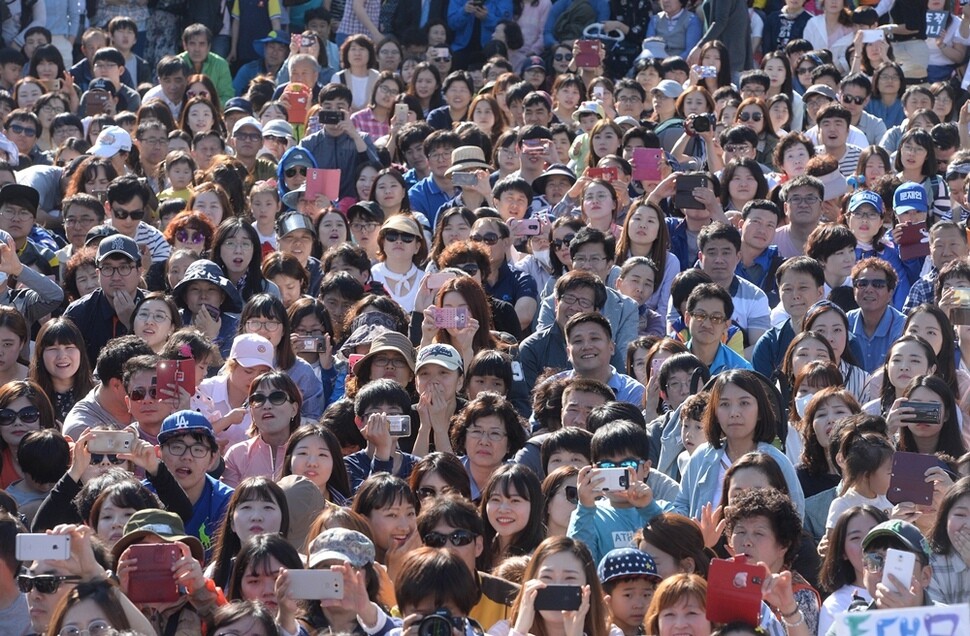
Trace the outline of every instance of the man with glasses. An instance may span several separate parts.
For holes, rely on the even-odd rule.
[[[775,242],[782,257],[787,259],[795,256],[804,255],[807,237],[817,226],[822,214],[822,203],[824,195],[824,186],[820,180],[813,176],[803,175],[790,180],[782,187],[781,194],[789,224],[775,229]]]
[[[893,342],[902,335],[906,316],[889,304],[898,280],[897,273],[890,264],[880,258],[870,257],[860,261],[853,267],[851,275],[854,291],[854,296],[858,308],[848,312],[849,330],[853,338],[851,342],[852,350],[863,369],[871,374],[881,367]]]
[[[452,166],[452,153],[463,144],[453,131],[437,130],[425,136],[422,146],[422,152],[428,165],[427,175],[416,182],[408,191],[408,196],[412,210],[423,213],[429,220],[433,220],[438,210],[456,194],[449,170]],[[413,159],[418,162],[409,164],[416,168],[421,164],[420,159]],[[412,155],[419,151],[412,146]],[[402,143],[402,150],[407,149]]]
[[[14,247],[20,263],[27,267],[35,267],[42,275],[55,274],[59,263],[55,253],[30,237],[35,224],[39,203],[39,192],[30,186],[13,183],[8,183],[0,187],[0,228],[6,235],[3,242]],[[11,274],[5,271],[0,265],[0,273]],[[11,262],[12,271],[19,270]],[[28,274],[28,279],[32,277]]]
[[[111,47],[103,47],[96,52],[93,59],[93,80],[88,87],[88,91],[93,89],[94,80],[101,79],[107,80],[114,89],[117,97],[117,111],[137,111],[141,104],[141,98],[138,92],[121,81],[126,68],[124,55],[118,49]],[[84,106],[84,100],[82,96],[82,117]]]
[[[116,177],[108,186],[105,207],[106,224],[116,229],[122,235],[133,239],[140,246],[139,250],[142,255],[149,254],[153,263],[166,261],[171,252],[171,246],[157,228],[145,222],[146,210],[151,198],[151,193],[145,181],[133,175]]]
[[[4,134],[16,147],[19,154],[19,165],[15,167],[19,170],[34,165],[52,165],[51,157],[41,150],[37,142],[39,136],[40,126],[39,118],[32,111],[25,109],[16,109],[9,113],[4,120]]]
[[[614,97],[614,102],[616,107],[617,117],[626,116],[631,117],[639,121],[645,109],[645,104],[647,95],[641,84],[631,78],[623,78],[617,83],[613,93]]]
[[[168,143],[167,130],[162,122],[156,119],[148,119],[140,123],[135,134],[134,145],[138,148],[139,164],[153,192],[158,193],[163,189],[159,184],[165,180],[160,178],[158,166],[165,158],[168,152]]]
[[[138,356],[153,355],[153,351],[140,337],[133,335],[124,335],[108,341],[102,348],[95,364],[95,369],[99,382],[88,394],[82,397],[71,409],[63,422],[62,432],[76,441],[84,431],[93,427],[104,427],[114,430],[119,430],[129,425],[133,419],[126,402],[128,395],[124,382],[124,365],[126,361]],[[90,334],[79,324],[86,337]]]
[[[481,593],[479,600],[469,613],[469,617],[475,620],[481,625],[492,625],[509,618],[512,604],[519,591],[519,585],[476,569],[476,562],[484,550],[484,528],[482,518],[473,504],[466,499],[455,494],[441,494],[425,502],[417,519],[417,529],[423,544],[428,547],[449,552],[463,561],[470,571],[475,574]]]
[[[86,193],[79,193],[64,199],[61,204],[61,215],[63,220],[65,237],[68,244],[56,252],[60,268],[60,279],[63,280],[66,272],[66,264],[74,253],[84,247],[87,234],[94,227],[104,223],[105,211],[103,203],[94,196]]]
[[[759,69],[745,71],[741,76],[739,84],[739,92],[742,99],[755,98],[765,99],[770,85],[770,79],[766,72]]]
[[[724,338],[731,323],[731,317],[734,313],[734,302],[727,290],[714,283],[703,283],[693,289],[687,299],[686,320],[689,333],[688,350],[707,366],[712,376],[729,369],[752,369],[751,364],[743,357],[724,344]]]
[[[254,117],[248,116],[240,119],[234,124],[229,142],[235,151],[234,157],[243,163],[251,176],[256,181],[268,180],[276,178],[276,164],[258,155],[263,146],[263,131],[262,124]]]
[[[859,72],[847,75],[840,81],[839,102],[852,114],[850,123],[853,131],[857,129],[864,135],[868,145],[878,145],[887,128],[882,120],[865,111],[865,109],[871,98],[873,87],[870,78],[863,73]],[[851,142],[859,145],[857,141]]]

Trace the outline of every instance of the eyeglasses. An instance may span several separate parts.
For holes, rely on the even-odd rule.
[[[307,167],[303,166],[294,167],[288,168],[283,172],[287,178],[292,178],[298,173],[302,176],[307,176],[308,171]]]
[[[18,420],[23,423],[28,424],[32,424],[38,422],[40,418],[40,410],[34,406],[28,406],[16,411],[5,408],[0,411],[0,428],[11,425]]]
[[[697,312],[688,312],[688,314],[692,319],[697,320],[700,324],[707,320],[710,320],[711,324],[716,326],[724,323],[728,318],[722,314],[708,314],[705,312],[699,311]]]
[[[208,99],[210,96],[208,91],[202,90],[204,91],[187,91],[186,96],[190,99],[196,97],[202,97]]]
[[[626,95],[618,98],[617,101],[621,103],[638,103],[643,101],[638,96],[634,95]]]
[[[483,235],[474,234],[469,237],[471,241],[479,243],[484,243],[488,246],[495,246],[501,238],[498,234],[489,232]]]
[[[751,113],[747,112],[743,112],[738,114],[738,120],[742,122],[749,122],[747,121],[760,122],[763,118],[763,114],[760,112],[755,112]]]
[[[842,102],[846,104],[854,104],[860,106],[866,101],[867,97],[854,96],[845,94],[842,94],[841,97]]]
[[[554,55],[554,61],[565,61],[569,62],[573,59],[573,55],[570,53],[558,53]]]
[[[143,219],[145,215],[144,209],[132,210],[127,210],[111,207],[112,213],[115,218],[119,220],[125,220],[130,217],[133,220],[139,221]]]
[[[379,85],[378,90],[379,90],[387,95],[394,95],[399,92],[396,87],[392,86],[388,84]],[[450,61],[450,58],[447,58],[447,61]]]
[[[411,234],[400,232],[394,230],[390,230],[385,233],[384,238],[386,242],[402,242],[406,244],[410,244],[417,240],[417,237]]]
[[[250,395],[248,400],[249,406],[257,408],[262,407],[268,400],[271,405],[278,406],[290,401],[289,395],[285,392],[281,390],[276,390],[271,392],[267,395],[262,393],[254,393]]]
[[[570,503],[574,505],[578,504],[578,488],[575,486],[565,486],[564,490],[566,499]]]
[[[451,159],[451,152],[438,152],[427,156],[429,157],[427,158],[434,161],[446,161]]]
[[[263,138],[265,141],[269,141],[277,143],[284,144],[288,143],[288,139],[286,137],[282,137],[273,135],[264,135]]]
[[[139,142],[146,145],[159,146],[168,144],[168,139],[163,137],[150,137],[146,138],[138,138]]]
[[[271,320],[249,319],[246,323],[246,327],[250,332],[260,330],[264,330],[268,332],[275,332],[281,328],[282,324],[279,320]]]
[[[151,386],[146,389],[141,387],[136,388],[130,391],[128,395],[129,399],[135,402],[140,402],[145,400],[146,398],[154,400],[158,398],[158,391],[156,386]]]
[[[421,538],[425,546],[438,549],[444,548],[448,542],[455,547],[463,547],[469,545],[474,542],[478,535],[468,530],[458,529],[446,535],[442,533],[433,531],[426,534]]]
[[[575,234],[568,234],[561,239],[552,239],[551,243],[557,251],[564,247],[568,247],[571,242],[575,237]]]
[[[858,218],[864,220],[873,221],[881,219],[882,215],[878,212],[874,211],[868,211],[862,212],[858,211],[854,211],[849,213],[850,215]]]
[[[262,133],[253,133],[237,132],[233,134],[233,138],[244,141],[262,141]]]
[[[590,265],[595,267],[607,262],[608,258],[604,256],[594,256],[580,255],[572,258],[573,265],[579,266]]]
[[[596,463],[597,468],[627,468],[635,470],[639,468],[641,461],[635,458],[627,458],[622,460],[614,462],[615,461],[601,461]]]
[[[867,571],[871,573],[877,573],[882,570],[885,564],[885,556],[886,555],[874,552],[865,552],[862,557],[862,564]]]
[[[93,217],[88,217],[69,217],[64,220],[64,224],[67,226],[77,226],[81,227],[86,226],[90,226],[98,223],[97,219]]]
[[[871,286],[875,289],[886,289],[888,286],[888,281],[884,279],[858,279],[853,282],[853,286],[858,289],[864,289]]]
[[[176,232],[175,237],[178,242],[185,243],[199,244],[205,242],[205,237],[203,233],[199,232],[194,232],[190,235],[187,230],[180,230]]]
[[[434,488],[430,487],[420,487],[415,490],[415,494],[419,500],[421,500],[436,497],[440,494],[457,493],[455,489],[445,486],[440,492]]]
[[[24,135],[28,137],[35,137],[37,133],[36,128],[27,128],[18,124],[11,124],[8,128],[9,131],[18,134]]]
[[[480,428],[472,427],[467,429],[466,436],[471,439],[478,440],[487,439],[491,442],[500,442],[507,438],[507,432],[498,429],[494,429],[486,431]]]
[[[562,295],[559,299],[560,302],[566,305],[578,305],[581,309],[588,310],[592,309],[594,306],[594,302],[588,299],[579,297],[569,293],[567,293]]]
[[[92,465],[100,465],[106,458],[112,465],[119,465],[124,464],[127,460],[119,458],[116,454],[106,454],[92,453],[90,457]]]
[[[474,276],[480,272],[479,264],[473,263],[464,263],[466,264],[457,265],[453,266],[463,271],[470,276]]]
[[[43,594],[54,594],[59,588],[62,582],[79,582],[83,579],[79,576],[65,575],[39,575],[33,576],[21,573],[18,577],[18,583],[20,591],[25,594],[29,593],[34,589]]]
[[[433,58],[433,61],[437,63],[449,63],[453,60],[452,59],[449,55],[449,57],[437,57]]]
[[[4,206],[1,213],[4,216],[12,219],[23,218],[30,218],[34,216],[29,210],[17,207]]]
[[[123,264],[118,266],[102,266],[98,268],[102,275],[109,277],[109,278],[117,274],[123,277],[132,273],[136,266],[132,264]]]
[[[723,147],[724,151],[728,153],[737,154],[750,152],[753,147],[749,144],[730,144]]]
[[[351,223],[350,226],[352,230],[356,233],[368,233],[373,231],[380,225],[376,222],[362,223],[357,223]]]
[[[402,369],[408,366],[408,364],[406,360],[402,358],[397,358],[385,356],[376,356],[373,361],[373,366],[384,368],[390,366],[395,369]]]
[[[62,628],[58,634],[62,636],[110,636],[118,632],[108,623],[102,620],[97,620],[87,625],[89,626],[85,629],[81,629],[75,626],[67,626]]]
[[[209,455],[212,451],[209,446],[201,444],[194,444],[190,446],[181,441],[174,441],[163,446],[170,454],[177,457],[181,457],[188,451],[192,457],[199,459],[203,458]]]
[[[804,205],[811,206],[816,204],[821,201],[820,197],[816,195],[807,195],[803,196],[796,195],[787,197],[786,202],[792,205],[799,206]]]

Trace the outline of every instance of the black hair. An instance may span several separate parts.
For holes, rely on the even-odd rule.
[[[564,451],[582,455],[588,459],[592,459],[591,446],[593,434],[587,430],[576,427],[565,427],[552,432],[543,439],[540,448],[540,457],[544,475],[550,474],[548,464],[553,454],[560,451]]]
[[[23,472],[38,484],[53,484],[59,481],[67,471],[71,462],[71,452],[68,443],[62,434],[54,429],[42,429],[27,433],[21,440],[17,450],[17,460]]]
[[[97,375],[101,383],[105,384],[112,379],[122,380],[124,363],[130,358],[140,355],[153,355],[153,351],[140,337],[131,334],[111,339],[100,352],[95,367]]]
[[[393,380],[380,379],[369,382],[359,389],[354,400],[354,409],[356,417],[364,417],[369,407],[381,404],[398,405],[403,413],[410,413],[411,401],[406,390]]]
[[[591,453],[593,463],[609,458],[628,453],[641,460],[646,461],[650,456],[650,440],[644,427],[627,420],[620,420],[607,424],[596,431],[593,435],[591,443]]]
[[[621,420],[630,421],[645,429],[647,423],[642,411],[639,407],[629,402],[612,400],[591,409],[586,421],[587,429],[594,434],[601,428],[607,425]]]

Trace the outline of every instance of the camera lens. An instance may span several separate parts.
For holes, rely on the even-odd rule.
[[[446,617],[436,614],[431,614],[423,618],[419,624],[418,632],[419,636],[451,636],[452,628],[451,622]]]

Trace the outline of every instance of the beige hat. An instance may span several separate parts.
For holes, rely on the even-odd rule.
[[[450,176],[452,173],[461,171],[484,170],[490,171],[494,168],[486,162],[483,150],[476,146],[462,146],[452,150],[451,165],[446,172],[446,176]]]
[[[358,378],[365,377],[370,380],[371,367],[374,359],[380,352],[395,351],[403,355],[413,375],[415,371],[415,363],[416,353],[413,345],[407,336],[395,331],[388,331],[376,337],[372,342],[369,353],[359,360],[354,368],[355,374]]]
[[[408,233],[420,238],[424,236],[422,232],[421,227],[417,220],[413,216],[406,214],[395,214],[385,220],[381,228],[381,233],[391,230]]]

